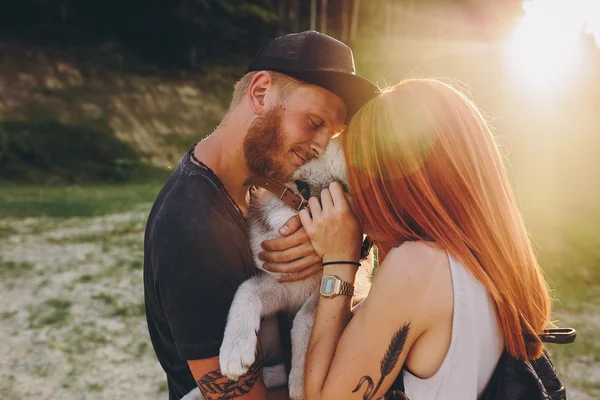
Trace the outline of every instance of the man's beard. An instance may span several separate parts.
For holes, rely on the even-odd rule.
[[[266,111],[262,114],[256,117],[250,125],[244,141],[244,152],[246,159],[247,166],[253,174],[282,182],[286,182],[290,177],[290,173],[286,171],[284,167],[285,147],[283,136],[283,112],[280,106]]]

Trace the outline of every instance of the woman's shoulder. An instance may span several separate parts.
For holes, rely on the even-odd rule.
[[[381,267],[388,265],[392,268],[384,268],[391,273],[398,273],[402,274],[411,273],[419,275],[427,275],[436,269],[441,264],[447,264],[448,257],[446,251],[439,247],[435,242],[416,241],[405,242],[392,248],[386,257]]]
[[[394,293],[395,300],[401,303],[408,301],[414,302],[416,301],[436,307],[441,301],[451,296],[451,276],[448,255],[446,251],[434,243],[430,242],[420,241],[416,242],[406,242],[390,251],[380,267],[373,283],[378,279],[381,288],[389,293]]]

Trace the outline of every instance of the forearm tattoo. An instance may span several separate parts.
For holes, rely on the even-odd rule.
[[[219,368],[208,373],[198,380],[197,384],[203,396],[203,400],[230,400],[248,394],[252,389],[257,381],[261,377],[263,366],[263,355],[259,344],[257,351],[256,358],[254,363],[245,374],[240,377],[237,381],[232,380],[222,375]]]
[[[360,390],[365,383],[367,384],[366,389],[363,395],[363,400],[372,400],[380,388],[384,380],[393,370],[396,365],[400,355],[402,353],[410,327],[410,323],[407,323],[393,335],[392,339],[381,361],[380,368],[381,376],[375,387],[373,380],[370,376],[363,376],[356,387],[351,393],[355,393]]]

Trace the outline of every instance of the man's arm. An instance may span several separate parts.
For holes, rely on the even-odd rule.
[[[201,360],[188,360],[188,365],[205,400],[223,399],[258,400],[266,399],[271,400],[289,400],[288,394],[288,390],[286,386],[273,389],[266,389],[262,379],[262,362],[263,358],[261,353],[259,353],[254,364],[249,369],[238,381],[233,381],[222,375],[219,366],[219,358],[215,357]]]
[[[240,284],[246,280],[252,270],[247,268],[252,258],[246,255],[247,245],[243,233],[232,222],[215,213],[210,217],[190,225],[174,218],[162,218],[159,222],[186,228],[174,233],[166,229],[156,230],[162,234],[153,238],[155,245],[153,255],[157,270],[154,282],[160,304],[160,310],[164,313],[179,359],[185,360],[197,384],[203,399],[287,399],[287,397],[272,397],[265,387],[262,378],[262,356],[257,357],[258,363],[250,368],[249,372],[238,381],[231,381],[221,374],[218,357],[229,308]]]

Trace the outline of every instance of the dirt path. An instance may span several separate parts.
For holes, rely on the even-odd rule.
[[[164,376],[151,348],[144,318],[142,277],[143,231],[148,209],[147,205],[128,213],[92,218],[52,219],[48,218],[8,219],[0,221],[0,363],[0,399],[19,400],[33,398],[66,400],[75,399],[121,399],[128,398],[163,399],[167,397]],[[566,386],[571,400],[591,400],[600,398],[600,353],[593,350],[600,348],[600,315],[591,310],[576,314],[561,314],[557,316],[563,326],[576,326],[580,333],[578,348],[563,347],[552,350],[558,371]]]
[[[52,220],[43,218],[0,221],[2,230],[17,233],[0,239],[0,307],[1,311],[0,345],[0,398],[15,400],[30,398],[55,399],[109,399],[138,398],[151,399],[166,398],[164,375],[154,356],[149,340],[144,318],[142,272],[142,237],[147,211],[146,207],[137,211],[93,219]]]

